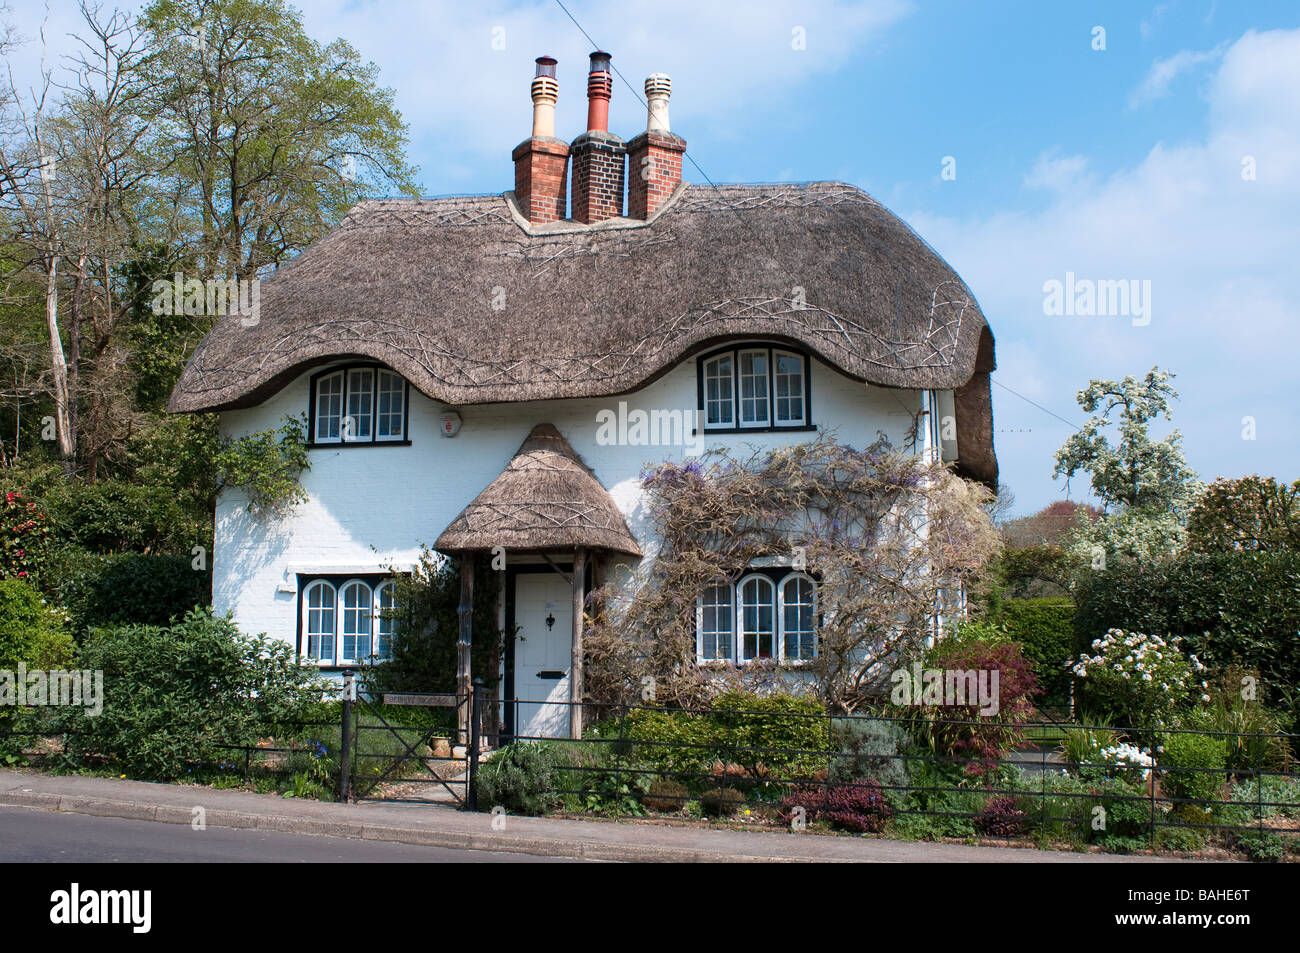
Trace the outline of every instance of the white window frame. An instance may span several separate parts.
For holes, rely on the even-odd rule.
[[[811,361],[807,354],[789,348],[766,344],[738,344],[700,356],[697,367],[699,394],[699,425],[703,431],[733,432],[811,429]],[[778,361],[786,358],[793,358],[799,366],[797,394],[785,399],[797,399],[801,412],[798,416],[782,417],[778,415],[777,376]],[[745,379],[764,383],[766,417],[749,421],[744,420],[742,389]],[[722,396],[711,400],[709,390],[711,383],[723,384],[729,381],[720,374],[724,361],[730,364],[730,400]],[[768,367],[763,375],[742,375],[742,362],[748,357],[761,357]],[[716,420],[709,420],[710,410],[729,406],[729,415]],[[783,374],[788,381],[793,375]]]
[[[353,577],[337,584],[325,578],[314,578],[305,583],[302,594],[301,608],[303,641],[302,646],[302,659],[323,667],[361,666],[391,659],[394,630],[382,631],[384,609],[381,605],[384,591],[392,591],[395,608],[396,600],[394,582],[390,577],[374,583],[365,578]],[[369,632],[345,633],[344,613],[364,611],[361,607],[344,608],[344,596],[355,584],[365,587],[370,593],[368,605],[364,610],[369,620]],[[353,658],[344,654],[344,638],[367,638],[371,653],[359,658]],[[333,628],[329,631],[312,632],[313,614],[326,611],[332,614]],[[331,592],[332,604],[328,609],[311,607],[312,593],[318,590]],[[320,651],[312,655],[312,638],[319,642],[327,638],[331,640],[331,651],[327,655]],[[382,655],[379,651],[381,637],[388,640],[388,652]]]
[[[806,664],[816,659],[818,652],[818,594],[816,581],[804,572],[792,572],[781,578],[777,586],[777,626],[779,633],[780,657],[783,662],[794,665]],[[812,644],[812,656],[808,658],[799,657],[791,658],[786,654],[787,637],[786,618],[786,586],[793,582],[807,582],[811,588],[812,595],[811,600],[812,626],[811,630]]]
[[[385,661],[392,659],[392,645],[395,634],[395,619],[385,618],[383,613],[393,611],[396,607],[395,581],[389,580],[373,587],[374,595],[374,612],[372,616],[372,630],[373,646],[377,660]],[[383,591],[391,592],[392,606],[386,607],[383,604]],[[383,639],[388,640],[387,652],[380,651]]]
[[[350,638],[358,641],[364,638],[368,648],[373,649],[374,639],[374,616],[375,598],[374,587],[360,579],[348,579],[339,589],[338,631],[336,636],[338,648],[337,664],[346,665],[360,665],[370,661],[370,654],[347,654],[345,650],[346,640]],[[364,613],[366,625],[364,634],[360,629],[354,633],[346,632],[350,614]],[[357,586],[363,587],[367,595],[362,604],[351,608],[346,605],[347,595]]]
[[[371,445],[379,443],[408,443],[409,383],[402,375],[382,365],[342,365],[311,378],[311,445]],[[396,432],[381,435],[379,406],[381,393],[389,399],[389,410],[385,412],[383,424],[396,427]],[[321,414],[321,406],[327,399],[332,407],[337,407],[337,413]],[[339,391],[322,395],[322,386],[336,383]],[[332,435],[328,433],[331,426],[338,432]]]
[[[808,417],[806,376],[808,372],[808,363],[804,355],[789,350],[773,349],[771,353],[771,403],[771,416],[775,427],[806,425]],[[791,376],[779,372],[779,362],[782,357],[794,358],[799,366],[797,397],[802,413],[797,417],[782,418],[779,412],[781,398],[777,390],[779,378]],[[792,400],[793,396],[787,396],[786,400]]]
[[[736,616],[735,630],[736,650],[736,660],[738,664],[744,664],[765,659],[761,654],[747,655],[745,641],[748,633],[744,621],[745,604],[744,590],[747,584],[754,581],[760,581],[767,585],[770,598],[766,604],[772,615],[771,636],[773,641],[772,652],[766,659],[779,660],[779,647],[777,643],[779,632],[779,625],[776,615],[776,597],[774,581],[767,575],[752,573],[743,577],[736,583],[734,600]],[[761,645],[762,630],[755,630],[753,634],[755,638],[755,650],[758,651]],[[755,605],[761,610],[763,604],[759,603]]]
[[[736,379],[736,426],[742,429],[754,429],[771,428],[773,419],[772,394],[772,364],[771,349],[764,348],[740,348],[735,353]],[[746,400],[757,401],[758,397],[744,398],[742,387],[746,378],[758,380],[760,375],[752,374],[746,375],[743,371],[743,361],[747,355],[759,355],[764,363],[767,371],[760,377],[763,382],[761,399],[766,410],[764,418],[745,421],[744,404]]]
[[[735,586],[729,582],[709,587],[697,598],[696,623],[697,662],[702,663],[735,662],[736,640]],[[706,606],[705,595],[720,590],[727,593],[726,613],[717,612],[714,618],[723,618],[727,621],[728,627],[726,634],[730,644],[728,653],[724,655],[716,654],[718,639],[721,629],[710,633],[714,636],[715,654],[711,656],[705,654],[705,639],[704,614]],[[724,603],[708,602],[708,607],[720,610]]]
[[[302,607],[303,614],[304,652],[305,657],[321,665],[334,665],[338,646],[337,640],[339,604],[339,595],[336,587],[327,580],[319,579],[310,583],[303,594]],[[327,632],[323,627],[317,632],[312,632],[312,613],[330,612],[331,624]],[[331,596],[331,606],[327,609],[323,606],[317,608],[311,606],[312,593],[318,589],[323,591],[328,590]],[[317,647],[321,650],[312,654],[312,639],[316,638],[320,644],[327,636],[330,640],[330,652],[326,656],[323,651],[323,644]]]
[[[704,428],[735,428],[737,418],[736,385],[736,359],[734,351],[727,351],[705,361],[703,374]],[[716,404],[720,407],[725,404],[730,409],[728,418],[713,421],[709,420],[710,403]],[[725,360],[730,366],[726,376],[726,392],[723,396],[721,381],[723,376],[720,372],[710,373],[713,368],[720,368]],[[719,380],[719,396],[715,401],[709,398],[709,384],[711,376]]]
[[[346,373],[341,369],[318,377],[315,381],[313,391],[316,403],[313,409],[313,443],[342,443],[344,430],[343,419],[345,415]],[[322,415],[321,410],[322,399],[337,400],[337,414]],[[338,391],[322,395],[322,384],[336,379],[338,383]],[[336,433],[331,436],[328,432],[322,435],[321,420],[333,421]]]
[[[764,573],[750,572],[734,583],[708,587],[697,597],[695,626],[697,664],[731,663],[742,666],[765,658],[761,655],[749,656],[745,655],[744,588],[750,581],[759,580],[768,586],[771,596],[773,652],[768,658],[781,664],[795,667],[811,663],[819,656],[820,596],[817,580],[804,571],[792,571],[778,579]],[[806,582],[812,589],[812,655],[807,658],[788,656],[786,652],[787,631],[785,618],[787,585],[795,581]],[[730,602],[730,632],[731,652],[724,656],[706,656],[704,616],[706,606],[717,607],[723,603],[706,602],[706,595],[720,589],[727,591]],[[761,629],[751,634],[755,635],[755,648],[759,648]],[[710,632],[715,638],[715,646],[717,632]]]
[[[406,415],[407,383],[404,377],[392,371],[381,368],[375,370],[374,405],[375,420],[374,429],[374,441],[379,442],[400,441],[406,439]],[[397,427],[396,433],[381,433],[381,421],[386,418],[390,422],[396,419]],[[381,415],[379,404],[379,395],[387,395],[390,401],[396,401],[396,409],[391,402],[389,409]],[[396,387],[384,387],[385,377],[391,382],[396,382]]]
[[[353,368],[346,371],[345,403],[347,412],[344,419],[351,422],[351,426],[342,431],[346,442],[372,442],[374,438],[376,394],[375,380],[376,376],[373,368]],[[357,404],[364,398],[367,403],[364,410]],[[366,382],[364,388],[357,385],[363,380]],[[363,433],[362,428],[363,422],[365,428]]]

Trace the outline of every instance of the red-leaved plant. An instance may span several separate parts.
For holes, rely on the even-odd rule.
[[[1039,691],[1031,662],[1023,656],[1019,642],[962,641],[945,646],[942,642],[930,653],[925,664],[929,670],[988,673],[987,684],[992,685],[991,672],[997,671],[996,712],[990,712],[979,704],[922,705],[920,713],[921,728],[937,755],[969,759],[966,769],[969,774],[987,774],[996,768],[1002,755],[1024,741],[1024,734],[1021,726],[1033,712],[1033,698]]]

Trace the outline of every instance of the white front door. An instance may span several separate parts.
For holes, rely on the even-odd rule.
[[[515,655],[515,694],[519,702],[516,708],[516,734],[522,736],[567,737],[569,733],[569,707],[562,703],[569,700],[572,634],[572,588],[558,573],[548,569],[544,572],[518,574],[515,578],[515,622],[518,627]]]

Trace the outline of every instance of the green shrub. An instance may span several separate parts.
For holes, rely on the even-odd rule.
[[[1074,633],[1073,625],[1074,607],[1068,600],[1052,599],[1007,600],[1003,605],[999,620],[1005,627],[1011,638],[1020,643],[1024,655],[1033,663],[1038,684],[1043,693],[1040,704],[1060,709],[1069,705],[1070,676],[1066,666],[1072,652]]]
[[[194,546],[201,545],[211,552],[212,529],[209,519],[198,517],[184,506],[170,487],[138,485],[118,480],[103,480],[93,483],[71,481],[51,489],[44,500],[54,532],[62,544],[98,553],[152,553],[189,554]]]
[[[99,554],[70,550],[57,557],[59,595],[69,614],[74,633],[79,637],[87,628],[135,624],[167,625],[195,608],[209,605],[211,601],[211,568],[195,569],[192,557],[134,554]]]
[[[63,616],[49,606],[34,587],[21,579],[0,579],[0,669],[15,670],[20,663],[31,669],[54,669],[67,667],[73,660],[75,647],[66,630]]]
[[[603,737],[621,737],[627,742],[623,751],[631,758],[661,773],[700,777],[712,774],[716,763],[737,765],[756,781],[769,776],[780,778],[807,778],[828,767],[829,729],[823,706],[816,698],[804,695],[731,691],[717,697],[708,711],[693,712],[634,709],[621,721],[614,719],[600,726]]]
[[[895,813],[888,826],[896,835],[906,839],[931,839],[940,837],[972,838],[977,834],[973,819],[984,809],[987,798],[986,792],[977,786],[961,765],[952,762],[915,760],[909,763],[909,791],[891,792],[887,799]]]
[[[1300,817],[1300,778],[1265,774],[1259,782],[1253,779],[1234,784],[1230,798],[1234,805],[1241,805],[1244,812],[1234,818],[1232,823],[1247,824],[1261,814],[1265,818],[1280,817],[1295,818]]]
[[[1286,852],[1286,844],[1280,835],[1271,831],[1248,831],[1237,834],[1235,839],[1238,847],[1245,851],[1252,860],[1259,862],[1278,862],[1284,859]]]
[[[718,757],[723,737],[721,729],[708,713],[678,712],[637,709],[628,713],[621,727],[621,735],[628,743],[625,749],[630,758],[662,773],[700,777],[709,775]],[[620,732],[619,726],[611,723],[603,729],[614,735]]]
[[[716,698],[712,706],[713,715],[721,731],[720,760],[741,765],[755,778],[769,775],[780,778],[806,778],[828,767],[829,727],[824,705],[814,696],[783,693],[763,694],[732,690]]]
[[[711,788],[699,798],[702,810],[706,816],[715,817],[730,816],[743,805],[745,798],[743,793],[732,787]]]
[[[1107,850],[1121,852],[1144,848],[1149,845],[1151,834],[1151,803],[1146,790],[1116,778],[1088,786],[1089,794],[1095,799],[1089,805],[1089,826],[1094,840]],[[1095,809],[1099,804],[1104,810],[1104,814],[1095,813]],[[1105,826],[1099,829],[1094,825],[1103,821]]]
[[[1080,705],[1088,713],[1105,712],[1118,725],[1128,729],[1132,740],[1148,745],[1158,727],[1170,724],[1180,708],[1186,708],[1204,693],[1203,665],[1193,653],[1188,653],[1180,636],[1164,637],[1112,628],[1095,640],[1073,665],[1071,671],[1079,679]]]
[[[1187,648],[1215,670],[1236,664],[1259,673],[1261,686],[1293,686],[1300,683],[1300,587],[1300,553],[1240,551],[1207,555],[1189,553],[1170,560],[1142,563],[1126,563],[1122,569],[1093,573],[1083,580],[1076,595],[1075,629],[1083,647],[1098,633],[1113,627],[1181,635]]]
[[[1276,736],[1285,732],[1280,717],[1257,702],[1245,702],[1239,695],[1231,696],[1232,704],[1228,704],[1223,693],[1218,693],[1211,704],[1198,708],[1193,714],[1191,721],[1194,726],[1210,732],[1222,732],[1221,739],[1225,745],[1225,764],[1228,769],[1239,775],[1255,770],[1274,771],[1285,770],[1290,763],[1292,754],[1286,738]]]
[[[907,774],[900,754],[907,742],[907,734],[896,722],[861,718],[834,719],[831,723],[831,737],[837,754],[829,766],[828,780],[836,784],[855,783],[876,780],[887,791],[903,787],[907,781]]]
[[[658,778],[651,782],[642,802],[646,809],[664,813],[680,813],[690,798],[690,791],[685,785],[671,778]]]
[[[531,742],[519,742],[504,746],[489,760],[481,765],[477,777],[478,808],[486,812],[498,806],[513,814],[532,815],[545,814],[557,800],[551,793],[555,787],[554,755],[542,744]]]
[[[1221,737],[1185,732],[1163,734],[1160,739],[1162,748],[1157,759],[1162,790],[1170,797],[1200,805],[1218,799],[1225,782],[1225,745]]]
[[[282,641],[245,635],[228,619],[214,616],[209,610],[194,610],[169,627],[138,625],[93,630],[79,649],[79,668],[104,671],[103,713],[91,718],[78,711],[65,714],[69,758],[80,767],[106,761],[124,774],[143,779],[170,780],[231,757],[230,745],[252,745],[262,738],[283,734],[284,726],[297,722],[325,690],[318,674],[298,664],[293,648]]]
[[[370,683],[375,692],[457,692],[456,680],[459,631],[460,563],[423,547],[419,561],[411,573],[399,573],[394,577],[396,608],[392,620],[394,630],[391,659],[370,669]],[[472,619],[474,636],[471,652],[471,670],[482,674],[489,689],[496,684],[497,661],[503,642],[497,619],[497,593],[494,586],[482,585],[474,588]],[[477,579],[496,578],[490,566],[490,557],[480,557],[475,564]]]

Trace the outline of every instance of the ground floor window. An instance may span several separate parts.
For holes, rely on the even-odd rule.
[[[396,607],[394,583],[390,576],[375,575],[355,577],[300,577],[301,606],[299,651],[307,658],[324,666],[373,664],[391,658],[394,621],[391,613]]]
[[[817,605],[815,580],[802,572],[756,570],[741,577],[736,583],[708,587],[697,601],[697,658],[700,662],[725,661],[741,664],[764,659],[796,663],[814,660],[817,652]]]

